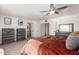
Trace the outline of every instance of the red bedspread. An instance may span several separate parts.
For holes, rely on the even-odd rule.
[[[30,39],[24,46],[21,51],[21,54],[26,55],[24,54],[33,55],[78,55],[78,51],[69,50],[65,48],[65,41],[67,37],[68,36],[55,36],[49,35],[51,36],[46,36],[39,38],[35,39],[37,40],[33,39]]]

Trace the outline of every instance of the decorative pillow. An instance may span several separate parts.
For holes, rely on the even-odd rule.
[[[67,49],[76,50],[79,48],[79,32],[74,32],[70,34],[66,41],[66,47]]]
[[[73,32],[69,35],[78,36],[79,36],[79,32]]]

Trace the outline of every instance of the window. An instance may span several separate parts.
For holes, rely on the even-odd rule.
[[[73,24],[61,24],[60,23],[59,28],[60,33],[61,31],[66,32],[73,32]]]

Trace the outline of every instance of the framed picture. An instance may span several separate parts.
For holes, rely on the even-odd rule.
[[[8,17],[4,17],[4,24],[7,25],[11,25],[12,21],[12,19]]]
[[[21,26],[23,25],[23,19],[18,19],[18,25]]]

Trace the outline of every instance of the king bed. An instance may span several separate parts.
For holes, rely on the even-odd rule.
[[[30,39],[23,47],[21,51],[21,55],[78,55],[79,54],[79,50],[73,50],[67,49],[65,45],[66,45],[66,40],[68,36],[64,36],[62,35],[58,36],[52,35],[48,35],[50,36],[45,36],[38,38],[34,39]]]
[[[28,40],[28,41],[23,47],[21,51],[21,55],[78,55],[79,53],[79,32],[73,32],[73,24],[71,23],[69,24],[60,24],[59,26],[59,30],[56,31],[56,35],[52,35],[44,36],[34,39],[32,39]]]

